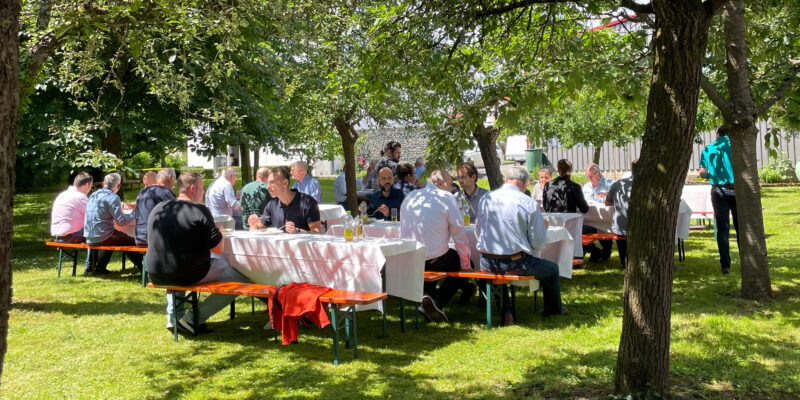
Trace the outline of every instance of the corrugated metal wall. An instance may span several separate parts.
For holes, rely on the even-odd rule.
[[[605,142],[601,149],[599,167],[605,171],[624,171],[629,170],[631,161],[639,158],[641,147],[641,140],[621,147],[615,146],[613,142]],[[551,140],[545,152],[549,160],[554,164],[559,159],[565,158],[573,162],[574,170],[580,172],[585,165],[592,162],[594,153],[594,148],[590,146],[577,145],[570,149],[562,148],[555,140]],[[781,138],[778,150],[795,163],[800,159],[800,137],[785,136]],[[701,143],[693,144],[693,151],[689,166],[689,171],[696,171],[699,167],[700,156],[705,146],[716,139],[716,134],[712,132],[705,132],[700,135]],[[759,130],[757,155],[759,169],[769,160],[768,148],[764,145],[764,137],[768,128],[768,122],[760,121],[757,125]]]

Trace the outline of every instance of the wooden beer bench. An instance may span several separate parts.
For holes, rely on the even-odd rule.
[[[333,364],[338,365],[340,360],[339,337],[339,331],[342,327],[340,321],[344,322],[345,336],[345,346],[349,348],[352,341],[354,358],[358,358],[357,320],[355,306],[372,304],[387,298],[387,294],[382,292],[371,292],[331,289],[319,298],[321,302],[328,305],[333,333],[333,349],[334,357]],[[148,283],[146,287],[161,289],[166,289],[167,293],[172,296],[173,304],[173,313],[172,317],[174,340],[178,341],[177,309],[184,306],[185,301],[189,301],[192,306],[194,321],[192,321],[194,328],[199,326],[197,309],[198,305],[198,293],[214,293],[265,298],[269,299],[273,296],[277,286],[253,283],[225,282],[214,281],[201,284],[182,286],[162,286]],[[193,292],[182,301],[175,296],[175,292],[185,292],[187,291]],[[232,302],[231,313],[231,318],[234,318],[234,307]],[[345,311],[341,308],[350,308]]]
[[[73,263],[72,276],[76,276],[77,258],[78,250],[85,249],[88,251],[98,250],[117,251],[122,252],[122,270],[125,270],[126,259],[125,252],[132,252],[147,253],[147,248],[135,246],[108,246],[90,245],[86,243],[64,243],[51,241],[45,243],[45,245],[57,248],[59,252],[59,256],[57,268],[59,278],[61,273],[62,261],[67,257],[72,258]],[[145,267],[143,258],[142,266],[143,282],[142,286],[144,287],[145,281]],[[94,257],[94,253],[90,253],[90,265],[94,266],[95,261]]]
[[[492,289],[494,285],[499,285],[508,284],[512,281],[527,281],[537,279],[532,275],[524,275],[500,274],[489,272],[457,271],[459,272],[447,272],[445,276],[450,277],[480,279],[486,280],[486,307],[487,329],[492,329]],[[510,285],[511,297],[511,304],[512,312],[515,321],[517,320],[515,303],[516,291],[514,285]],[[503,304],[501,296],[500,308],[502,313]]]

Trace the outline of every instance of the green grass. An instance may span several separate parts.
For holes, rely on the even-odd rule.
[[[164,292],[140,288],[139,275],[129,270],[98,278],[55,276],[55,251],[42,246],[47,237],[50,203],[56,193],[35,193],[16,196],[13,243],[14,295],[1,397],[11,399],[93,398],[213,398],[426,399],[475,398],[605,398],[611,391],[621,324],[623,275],[615,255],[609,262],[577,270],[572,280],[562,280],[563,298],[571,313],[567,316],[545,319],[533,314],[533,297],[525,292],[519,297],[519,325],[486,331],[483,311],[473,304],[446,308],[453,324],[423,324],[422,330],[400,334],[395,301],[390,303],[389,338],[381,339],[378,313],[361,313],[359,359],[353,360],[351,351],[343,351],[343,364],[335,368],[331,363],[329,331],[302,329],[299,345],[285,346],[272,342],[272,335],[261,328],[266,321],[265,308],[258,303],[255,316],[250,315],[250,299],[238,299],[238,317],[231,322],[223,312],[210,320],[213,333],[174,342],[164,326]],[[730,275],[721,276],[711,230],[693,231],[687,245],[687,260],[678,263],[674,283],[671,359],[674,398],[797,398],[800,394],[800,276],[796,246],[800,236],[798,187],[764,189],[763,200],[775,301],[757,304],[737,297],[740,277],[737,256]],[[330,182],[323,182],[326,202],[332,197]],[[110,269],[120,270],[119,258],[115,256]]]

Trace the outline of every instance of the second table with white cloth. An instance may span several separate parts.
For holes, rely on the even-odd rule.
[[[566,228],[558,226],[549,226],[547,233],[547,245],[541,252],[533,255],[558,263],[560,277],[572,278],[573,240],[572,236]],[[375,221],[362,226],[364,236],[375,238],[400,238],[400,224],[387,221]],[[468,240],[471,253],[471,260],[475,269],[480,270],[480,253],[477,249],[478,238],[475,224],[463,227]],[[334,225],[329,228],[328,235],[344,236],[344,225]],[[535,290],[538,286],[538,281],[521,281],[514,284],[529,285]]]
[[[225,246],[221,256],[240,272],[256,283],[278,285],[296,282],[307,282],[337,289],[376,292],[383,292],[381,271],[385,265],[386,293],[419,303],[422,298],[425,252],[425,247],[413,240],[372,238],[348,242],[344,238],[328,235],[248,232],[237,231],[224,235]],[[378,304],[358,309],[381,308]]]

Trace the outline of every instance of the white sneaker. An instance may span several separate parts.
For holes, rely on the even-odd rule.
[[[423,295],[422,302],[421,306],[424,312],[423,314],[430,320],[434,322],[442,322],[449,323],[447,316],[443,312],[437,305],[435,301],[429,295]]]
[[[274,328],[271,320],[269,321],[268,321],[266,325],[264,325],[263,329],[266,330],[274,330]]]

